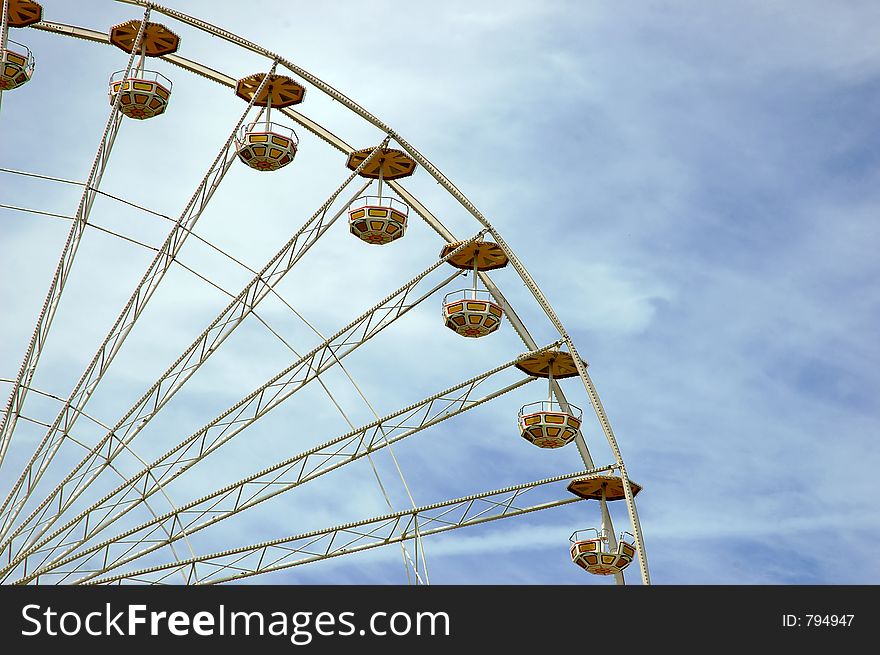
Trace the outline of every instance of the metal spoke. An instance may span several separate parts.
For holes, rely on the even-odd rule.
[[[147,391],[122,417],[61,482],[13,532],[0,548],[11,547],[11,541],[25,529],[36,517],[41,528],[36,535],[29,533],[26,539],[39,539],[100,474],[126,444],[131,443],[150,421],[218,349],[228,336],[254,312],[258,304],[269,295],[283,278],[333,224],[345,210],[347,203],[329,218],[326,213],[338,197],[380,149],[380,144],[364,161],[331,195],[282,248],[278,251],[233,300],[207,327]],[[59,494],[67,497],[66,502],[48,518],[42,513]],[[113,438],[119,439],[120,445],[104,454],[100,452]],[[89,478],[76,475],[84,467]],[[367,184],[356,191],[352,199],[363,191]]]
[[[254,105],[254,101],[269,79],[267,75],[230,133],[223,146],[131,296],[56,418],[52,428],[44,436],[22,474],[0,509],[0,538],[5,537],[64,440],[64,434],[69,433],[78,416],[78,410],[85,406],[140,315],[153,295],[186,240],[188,235],[204,211],[236,157],[234,142],[236,134]],[[146,17],[141,26],[142,32]],[[117,94],[118,101],[122,94]],[[274,64],[270,73],[274,72]]]
[[[58,396],[36,388],[32,388],[27,391],[60,402],[64,402],[64,399]],[[85,419],[106,430],[109,427],[103,422],[83,411],[81,414]],[[49,424],[22,414],[19,419],[39,425],[49,428]],[[158,515],[147,500],[145,499],[144,504],[148,512],[156,519]],[[127,479],[124,475],[114,467],[111,466],[111,470],[122,480]],[[0,378],[0,383],[14,383],[13,379]],[[179,560],[174,546],[169,544],[174,557]],[[187,539],[187,546],[192,556],[196,556],[193,550]],[[164,495],[166,501],[173,507],[173,503],[167,495]],[[132,451],[129,452],[139,461],[144,462]],[[74,442],[76,438],[70,437]],[[170,534],[165,535],[170,538]]]
[[[74,571],[87,565],[88,560],[96,558],[104,562],[103,570],[110,570],[152,552],[158,548],[217,523],[364,457],[467,411],[497,398],[534,380],[527,377],[481,397],[474,397],[476,389],[489,378],[512,367],[516,362],[534,354],[558,346],[558,342],[504,364],[423,400],[274,465],[196,500],[180,506],[175,510],[57,562],[50,567],[41,567],[35,574],[65,565],[76,559],[82,560]],[[131,555],[138,543],[150,540],[159,528],[167,535],[167,539]],[[112,548],[120,543],[127,545],[121,549]]]
[[[13,561],[17,564],[30,551],[39,549],[61,534],[69,534],[90,516],[97,525],[84,532],[77,542],[81,545],[99,531],[138,505],[137,497],[131,498],[133,492],[142,486],[147,490],[149,474],[156,474],[164,485],[176,478],[247,428],[315,378],[331,368],[342,359],[458,276],[457,271],[414,300],[408,300],[421,281],[468,245],[483,235],[479,232],[425,270],[304,356],[289,366],[154,462],[151,466],[132,477],[129,484],[121,486],[60,528],[34,545],[30,546]],[[72,547],[61,554],[57,560],[71,553]],[[11,565],[4,568],[0,573],[7,573]],[[110,516],[116,508],[121,508],[117,514]]]
[[[459,528],[511,517],[576,502],[583,499],[569,496],[533,505],[514,504],[527,492],[577,477],[612,470],[612,465],[552,477],[437,503],[360,521],[197,557],[179,562],[168,563],[117,575],[90,580],[94,584],[129,582],[147,583],[161,581],[172,573],[184,570],[190,575],[198,574],[199,584],[217,584],[281,570],[308,563],[358,552],[416,537],[415,522],[419,523],[421,536],[428,536]],[[151,578],[151,574],[162,574],[158,581]],[[49,575],[60,576],[64,571],[57,571]]]
[[[42,350],[50,329],[87,223],[95,198],[95,191],[99,186],[108,162],[110,154],[122,121],[122,115],[119,110],[121,94],[117,94],[97,149],[83,194],[80,199],[76,214],[76,219],[71,226],[50,286],[5,409],[5,413],[0,423],[0,467],[3,462],[11,441],[17,420],[22,408],[31,382],[35,374]],[[141,42],[151,9],[147,6],[126,69],[126,76],[130,74],[138,47]],[[8,499],[0,508],[0,515],[8,504]],[[5,48],[5,30],[3,36]]]

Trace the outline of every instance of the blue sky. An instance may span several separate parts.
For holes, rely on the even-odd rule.
[[[248,21],[234,2],[170,3],[282,54],[345,93],[397,130],[450,178],[499,230],[540,285],[586,359],[633,479],[645,486],[638,503],[653,582],[664,584],[877,583],[878,511],[872,481],[878,457],[877,250],[879,52],[871,33],[880,9],[871,2],[606,3],[449,2],[434,6],[341,2],[306,7],[260,0]],[[106,78],[125,64],[125,55],[111,48],[20,30],[11,35],[34,50],[38,69],[29,85],[2,96],[0,166],[73,179],[85,178],[107,114]],[[175,81],[169,113],[152,121],[124,123],[102,188],[176,218],[244,107],[233,95],[162,61],[153,66]],[[418,504],[428,503],[582,468],[575,449],[541,453],[515,435],[516,409],[547,392],[540,381],[400,444],[396,453]],[[233,167],[196,232],[258,268],[343,180],[342,156],[300,128],[301,147],[294,164],[271,175]],[[598,508],[587,502],[435,537],[425,543],[431,582],[608,584],[567,562],[567,536],[574,530],[599,524]],[[441,327],[437,296],[345,361],[380,415],[510,359],[523,349],[509,324],[487,339],[465,341]],[[431,263],[443,242],[414,217],[406,239],[382,248],[361,247],[339,223],[282,283],[279,290],[323,333],[331,333]],[[35,382],[41,389],[66,397],[151,258],[149,252],[88,231]],[[170,273],[87,409],[112,424],[229,300],[186,273]],[[134,445],[145,457],[163,452],[293,360],[292,354],[256,322],[249,322],[226,343]],[[67,230],[67,223],[0,209],[0,377],[14,377]],[[199,535],[198,548],[210,551],[383,513],[387,509],[365,461]],[[169,490],[178,503],[348,430],[346,422],[317,387],[300,393]],[[399,549],[391,547],[293,570],[275,581],[404,583]],[[265,69],[264,61],[154,16],[182,34],[181,56],[196,58],[236,78]],[[73,214],[77,189],[0,174],[0,202]],[[45,0],[45,19],[100,29],[140,15],[139,9],[103,0],[72,4]],[[379,133],[309,88],[300,110],[358,148],[378,143]],[[94,222],[159,245],[170,225],[107,200],[96,202]],[[421,169],[405,185],[463,239],[479,226]],[[542,345],[557,336],[511,269],[492,274]],[[249,280],[248,275],[190,239],[181,259],[234,293]],[[320,340],[278,303],[268,299],[259,312],[301,353]],[[43,432],[23,424],[0,475],[4,495]],[[373,416],[345,377],[327,379],[355,425]],[[595,420],[588,412],[584,432],[597,464],[612,461]],[[408,505],[386,453],[375,458],[397,509]],[[32,414],[51,421],[58,405],[30,398]],[[571,401],[587,409],[584,389],[573,379],[564,386]],[[76,453],[64,451],[50,477],[57,481]],[[623,507],[612,507],[617,530],[627,528]],[[84,439],[101,436],[80,421]]]

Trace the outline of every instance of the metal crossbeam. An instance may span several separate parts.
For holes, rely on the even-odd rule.
[[[317,241],[335,222],[348,206],[371,182],[365,183],[339,211],[328,217],[327,212],[342,192],[386,144],[387,140],[376,147],[279,251],[268,262],[217,317],[207,327],[149,389],[95,445],[61,482],[10,535],[0,548],[15,548],[13,541],[35,519],[37,526],[28,531],[20,541],[24,543],[40,538],[90,485],[119,453],[134,440],[150,421],[217,350],[224,341],[255,309],[260,302],[269,295],[284,277]],[[50,505],[57,496],[67,499],[56,507]],[[113,437],[119,442],[115,447],[110,442]],[[101,452],[107,445],[107,453]]]
[[[219,448],[360,346],[459,275],[457,270],[416,300],[408,298],[422,280],[465,247],[482,236],[482,230],[442,258],[304,356],[283,370],[134,476],[129,481],[108,494],[50,535],[30,546],[0,572],[6,574],[32,552],[39,550],[58,536],[65,540],[81,526],[83,533],[74,546],[70,546],[54,560],[62,559],[106,527],[138,505],[143,497],[147,497]]]
[[[489,378],[512,367],[518,361],[558,345],[557,343],[513,360],[327,442],[260,471],[105,541],[57,562],[56,567],[66,565],[77,558],[79,562],[70,574],[88,567],[88,561],[102,560],[102,571],[109,571],[275,497],[444,421],[499,397],[532,381],[534,377],[527,377],[481,397],[475,397],[476,389]],[[163,532],[167,537],[156,542],[157,532]],[[152,543],[148,547],[131,554],[144,543]]]
[[[79,415],[79,411],[85,406],[140,315],[156,290],[198,220],[206,208],[225,175],[237,157],[234,142],[236,135],[270,76],[275,69],[273,64],[270,75],[266,75],[226,141],[134,291],[56,418],[0,509],[2,520],[1,538],[6,536],[30,495],[64,441],[64,435],[68,434]]]
[[[122,121],[122,115],[119,110],[122,94],[117,94],[113,104],[93,161],[77,210],[49,288],[7,403],[3,417],[0,421],[0,467],[4,460],[29,389],[37,368],[42,351],[60,302],[62,293],[71,270],[99,187]],[[126,76],[130,74],[151,10],[147,6],[126,67]],[[6,4],[4,0],[3,44],[5,48]],[[12,494],[0,508],[0,514],[6,509]]]
[[[433,504],[333,527],[155,566],[117,575],[88,580],[89,584],[130,583],[161,583],[173,575],[185,570],[188,583],[217,584],[276,571],[415,538],[417,525],[421,537],[581,501],[581,498],[568,496],[531,505],[522,505],[520,499],[528,493],[542,488],[547,489],[559,482],[582,476],[612,470],[612,465],[552,477]],[[63,575],[65,571],[54,571],[51,578]]]
[[[488,228],[501,246],[507,251],[506,244],[486,219],[466,197],[434,166],[417,150],[387,125],[346,96],[316,77],[289,61],[237,35],[181,13],[145,0],[119,0],[127,3],[151,8],[205,32],[278,62],[394,139],[483,226]],[[513,266],[560,334],[568,343],[571,353],[579,360],[567,333],[539,288],[512,251],[509,256]],[[617,443],[591,381],[584,370],[578,370],[601,424],[603,432],[618,460],[624,480],[628,479]],[[638,546],[638,553],[643,582],[649,583],[645,550],[634,499],[628,492],[626,502]],[[351,147],[318,125],[288,108],[284,110],[287,115],[335,147],[345,152],[351,152]],[[234,80],[203,65],[169,55],[163,59],[229,87]],[[57,24],[41,23],[36,28],[95,41],[107,41],[106,36],[86,29]],[[448,242],[456,241],[454,237],[431,212],[419,211],[418,204],[410,202],[401,187],[394,189]],[[529,348],[534,344],[525,327],[511,310],[511,324]],[[508,307],[485,275],[481,274],[484,283],[508,314]],[[583,438],[578,438],[576,443],[587,466],[590,456]],[[554,383],[554,395],[564,403],[560,388]]]

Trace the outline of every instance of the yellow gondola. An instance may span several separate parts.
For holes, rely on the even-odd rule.
[[[171,97],[172,84],[169,79],[157,71],[145,69],[146,57],[158,57],[173,53],[178,49],[180,40],[178,36],[166,27],[157,23],[147,22],[141,31],[141,20],[133,20],[111,27],[109,42],[129,54],[133,52],[138,33],[143,32],[138,49],[139,58],[136,65],[130,71],[124,70],[115,72],[111,75],[109,83],[109,101],[112,106],[119,98],[119,111],[128,118],[143,120],[158,116],[166,111]]]
[[[621,532],[615,549],[609,549],[609,539],[606,530],[591,528],[574,532],[570,537],[570,551],[573,562],[591,574],[600,575],[612,575],[620,573],[631,564],[636,555],[635,540],[632,534],[628,532]],[[594,532],[596,537],[586,538],[585,533]]]

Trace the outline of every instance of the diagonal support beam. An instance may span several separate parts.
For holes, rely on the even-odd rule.
[[[518,361],[558,345],[557,343],[517,358],[411,405],[258,472],[175,509],[57,563],[61,566],[80,559],[72,573],[88,566],[89,561],[100,560],[105,572],[123,565],[313,480],[471,409],[493,400],[532,381],[534,377],[526,377],[482,397],[475,397],[475,390],[491,377],[514,366]],[[146,548],[130,554],[144,542],[154,542]],[[160,531],[166,537],[155,541]],[[79,580],[89,580],[97,573]]]
[[[612,465],[552,477],[406,510],[386,515],[261,543],[195,557],[178,562],[172,562],[117,575],[89,580],[94,585],[126,582],[145,583],[159,583],[182,570],[187,572],[188,581],[203,584],[217,584],[276,571],[415,538],[415,522],[419,523],[419,532],[423,537],[448,531],[581,501],[582,499],[568,495],[564,497],[526,506],[519,500],[531,492],[554,489],[556,483],[585,475],[612,470]]]
[[[55,561],[67,556],[109,525],[138,505],[142,499],[155,492],[232,439],[295,393],[413,308],[445,286],[460,274],[456,271],[417,299],[408,300],[422,280],[471,243],[482,237],[482,230],[432,265],[311,351],[283,370],[145,468],[60,528],[27,549],[1,570],[0,574],[6,574],[32,552],[37,551],[58,536],[64,542],[79,528],[83,528],[81,536],[73,537],[73,541]]]
[[[26,351],[0,423],[0,468],[4,460],[29,389],[37,368],[42,350],[56,313],[96,196],[122,121],[122,115],[119,110],[122,94],[117,94],[100,141],[72,224]],[[126,75],[130,74],[151,10],[147,6],[126,69]],[[3,46],[6,36],[7,4],[4,0]],[[3,504],[0,513],[6,508],[7,503]]]
[[[13,540],[35,520],[39,529],[28,530],[21,541],[25,543],[42,537],[54,523],[97,478],[117,455],[131,443],[150,421],[217,350],[226,339],[256,308],[263,299],[272,293],[275,287],[343,213],[348,205],[369,185],[369,181],[358,189],[352,198],[330,217],[326,213],[342,192],[385,145],[386,141],[374,149],[355,171],[344,181],[292,237],[268,262],[217,317],[207,327],[149,389],[95,445],[61,482],[10,535],[0,548],[15,550]],[[114,437],[119,443],[105,455],[101,451]],[[56,506],[50,504],[58,497],[67,499]]]

